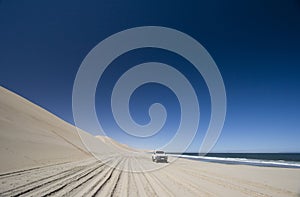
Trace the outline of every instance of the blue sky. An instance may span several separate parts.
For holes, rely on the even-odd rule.
[[[82,61],[91,49],[106,37],[123,30],[134,27],[153,25],[174,28],[191,36],[203,45],[214,59],[222,75],[226,89],[227,99],[227,115],[223,131],[213,151],[218,152],[300,152],[300,77],[300,1],[213,1],[207,2],[155,1],[147,2],[131,1],[127,2],[119,1],[40,1],[36,0],[26,1],[2,0],[0,4],[0,84],[50,111],[65,120],[73,124],[72,109],[72,88],[77,71]],[[151,148],[154,143],[163,144],[175,133],[180,115],[179,102],[170,90],[158,84],[149,84],[141,87],[132,95],[130,107],[133,118],[140,124],[146,124],[149,120],[147,113],[150,104],[158,101],[165,105],[168,112],[168,118],[165,126],[161,133],[152,139],[137,139],[126,136],[115,123],[110,110],[109,95],[115,81],[125,70],[139,63],[150,61],[156,61],[166,63],[180,70],[194,84],[201,82],[194,86],[200,102],[201,116],[199,132],[188,151],[198,151],[210,116],[210,102],[207,88],[203,80],[185,60],[172,53],[162,50],[147,48],[129,52],[116,59],[105,72],[102,79],[106,85],[97,89],[96,102],[97,114],[109,136],[136,147]],[[101,97],[104,101],[99,103]]]

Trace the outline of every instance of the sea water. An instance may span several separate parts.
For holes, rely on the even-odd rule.
[[[202,161],[221,163],[230,164],[240,164],[257,166],[274,167],[296,168],[300,168],[300,153],[209,153],[204,156],[198,153],[184,153],[182,154],[170,153],[170,155],[175,155],[182,158],[197,160]]]

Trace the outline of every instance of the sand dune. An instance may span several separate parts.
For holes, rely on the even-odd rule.
[[[86,151],[80,140],[75,128],[57,117],[38,106],[15,94],[1,87],[0,92],[0,150],[1,160],[0,171],[1,173],[9,171],[30,168],[37,166],[73,161],[90,157],[90,153]]]
[[[126,145],[120,144],[112,139],[101,136],[96,138],[79,129],[80,135],[78,135],[76,128],[52,114],[19,96],[1,87],[0,92],[0,154],[1,158],[0,173],[0,196],[128,196],[299,196],[300,190],[300,169],[260,167],[241,165],[229,165],[171,158],[171,163],[152,163],[150,155],[131,148]],[[89,151],[82,143],[80,137],[85,139],[84,141],[89,143]]]
[[[95,136],[96,138],[101,140],[102,141],[107,144],[111,144],[111,145],[123,150],[126,151],[139,152],[139,150],[137,150],[125,144],[119,143],[111,138],[110,138],[106,136]]]
[[[101,141],[81,130],[66,122],[49,112],[12,92],[0,86],[0,150],[1,158],[0,173],[17,170],[30,168],[47,165],[82,160],[92,157],[91,152],[100,156],[123,151],[116,148],[125,148],[131,150],[129,147],[120,144],[106,137],[107,141]],[[87,150],[80,138],[84,138],[83,142],[89,142],[91,150]]]

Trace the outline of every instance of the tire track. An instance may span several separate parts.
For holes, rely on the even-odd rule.
[[[140,163],[136,158],[137,157],[133,157],[134,162],[138,165],[138,169],[139,173],[137,174],[142,175],[143,179],[145,180],[146,184],[143,185],[149,186],[149,189],[147,190],[149,194],[147,195],[152,196],[158,196],[158,195],[153,186],[149,180],[146,176],[143,168],[142,167]],[[141,177],[140,175],[139,177]]]
[[[72,180],[71,182],[67,183],[66,183],[60,187],[48,194],[46,195],[51,196],[72,196],[72,192],[74,194],[76,194],[78,190],[79,189],[83,187],[87,187],[88,185],[88,181],[92,179],[100,173],[102,172],[105,167],[105,164],[101,163],[99,163],[99,164],[95,169],[91,169],[88,173],[82,176]]]
[[[114,166],[113,167],[113,172],[112,172],[110,177],[101,188],[95,194],[95,196],[113,196],[117,186],[118,186],[120,178],[121,178],[122,170],[122,166],[124,167],[123,163],[125,162],[125,158],[121,157],[119,162]]]
[[[33,189],[38,186],[35,184],[39,184],[42,185],[44,181],[45,182],[46,182],[50,181],[48,179],[54,178],[54,177],[62,175],[67,173],[70,174],[67,172],[71,172],[70,173],[74,171],[76,169],[68,169],[70,170],[66,170],[57,174],[40,179],[33,181],[24,185],[19,186],[12,189],[10,189],[0,193],[0,195],[12,195],[12,193],[17,193],[19,191],[20,193],[15,195],[19,195],[23,193],[22,192],[21,190],[24,190],[24,188],[32,186],[32,188],[28,190],[33,190]]]
[[[87,174],[98,167],[98,162],[96,162],[91,165],[82,167],[81,168],[80,170],[75,169],[70,173],[62,177],[59,177],[42,184],[37,185],[34,189],[30,189],[26,191],[22,192],[22,194],[18,194],[17,196],[45,196],[61,189],[66,185],[74,180],[86,175]]]
[[[123,166],[123,168],[118,170],[122,171],[121,172],[119,179],[116,185],[115,186],[113,193],[114,194],[110,196],[130,196],[129,193],[129,192],[131,188],[130,183],[131,185],[131,180],[127,177],[129,177],[128,166],[129,160],[128,156],[126,157],[124,157]]]
[[[152,193],[156,196],[174,196],[174,195],[160,180],[155,177],[153,176],[155,175],[150,175],[151,172],[145,172],[145,170],[142,166],[140,162],[135,158],[134,159],[137,164],[138,164],[139,168],[140,172],[141,170],[141,175],[143,176],[147,183],[150,187],[152,191]]]
[[[3,179],[5,179],[11,176],[18,176],[22,175],[26,173],[31,173],[31,171],[37,172],[35,171],[40,170],[45,170],[43,169],[47,168],[60,165],[72,163],[73,162],[64,162],[62,163],[53,164],[39,167],[37,167],[28,169],[20,170],[12,172],[11,172],[0,174],[0,180]]]
[[[128,160],[128,169],[127,167],[128,173],[128,182],[132,183],[131,184],[129,187],[127,191],[127,196],[139,196],[138,187],[138,186],[135,179],[133,170],[131,162],[131,156]]]
[[[89,161],[84,161],[79,163],[77,162],[73,165],[67,166],[57,165],[44,171],[40,171],[34,172],[34,170],[31,174],[25,175],[20,175],[15,177],[11,177],[8,179],[15,179],[16,183],[11,184],[10,187],[13,187],[1,192],[0,195],[3,196],[14,196],[29,195],[34,192],[39,191],[46,187],[50,185],[52,186],[58,183],[62,180],[66,180],[71,177],[81,173],[85,173],[87,169],[91,168],[99,163],[98,161],[94,160],[93,162]],[[40,175],[36,177],[43,177],[45,178],[40,178],[33,180],[36,174]],[[18,185],[19,186],[15,186],[15,184]],[[21,182],[22,184],[18,183]]]
[[[188,189],[189,192],[193,193],[193,196],[206,196],[204,197],[211,196],[218,196],[206,190],[202,187],[198,185],[197,185],[192,181],[188,179],[185,175],[186,174],[181,174],[176,177],[173,174],[172,176],[172,172],[166,173],[168,172],[162,171],[164,172],[159,172],[161,173],[166,177],[170,177],[167,179],[172,181],[176,184],[180,186],[180,187],[184,189]],[[180,179],[177,178],[180,177]]]
[[[115,168],[110,167],[112,166],[116,166],[118,165],[120,161],[118,160],[112,161],[112,164],[108,165],[106,164],[104,168],[101,172],[102,173],[98,174],[86,183],[86,187],[82,187],[82,189],[77,193],[73,196],[96,196],[98,191],[100,191],[107,182],[111,177],[113,172],[114,172]]]
[[[145,188],[143,184],[141,183],[143,183],[141,178],[137,172],[134,172],[132,165],[132,159],[134,159],[134,158],[133,156],[130,160],[130,166],[129,170],[131,170],[131,176],[132,180],[134,183],[136,187],[135,186],[136,190],[136,196],[148,196],[145,190]]]
[[[0,194],[9,190],[18,189],[22,187],[28,186],[28,184],[36,183],[41,181],[42,182],[50,177],[52,177],[61,173],[66,172],[69,170],[71,170],[75,167],[85,166],[97,160],[93,159],[88,159],[88,160],[73,162],[68,162],[39,168],[29,169],[31,170],[26,170],[26,172],[22,171],[20,174],[20,171],[14,172],[9,174],[9,176],[5,176],[0,179],[1,183],[0,188]]]

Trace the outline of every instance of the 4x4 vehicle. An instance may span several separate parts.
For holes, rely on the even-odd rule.
[[[168,162],[168,156],[166,155],[164,151],[159,150],[155,150],[152,155],[152,161],[155,162]]]

